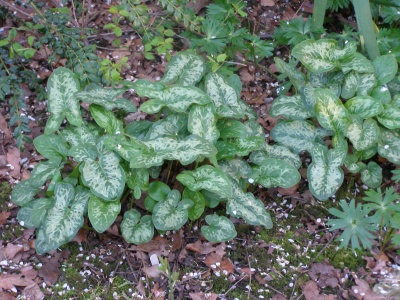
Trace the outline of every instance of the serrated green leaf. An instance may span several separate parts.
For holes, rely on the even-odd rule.
[[[255,198],[252,193],[245,193],[232,179],[231,182],[233,189],[233,197],[227,199],[227,212],[233,217],[240,217],[244,219],[249,225],[263,226],[267,229],[272,228],[272,220],[263,203],[259,199]]]
[[[60,164],[51,160],[48,161],[42,162],[41,162],[35,166],[33,170],[29,179],[30,185],[33,187],[39,187],[43,185],[48,180],[53,177],[56,172],[60,169]]]
[[[191,191],[190,189],[186,188],[185,188],[183,192],[182,197],[184,199],[189,199],[193,202],[193,206],[189,208],[188,215],[189,220],[194,221],[200,218],[203,213],[205,209],[205,200],[203,195],[198,191]]]
[[[185,51],[173,56],[170,61],[165,72],[163,77],[160,82],[167,84],[174,83],[180,84],[184,86],[192,86],[199,82],[203,75],[205,70],[205,65],[204,61],[201,56],[200,56],[188,51]]]
[[[363,183],[372,188],[376,188],[380,186],[382,182],[382,168],[376,163],[372,161],[368,163],[367,168],[361,171],[361,179]]]
[[[359,118],[352,118],[350,123],[346,131],[346,137],[348,137],[353,146],[356,150],[361,151],[368,149],[377,144],[380,134],[379,128],[377,122],[373,119],[368,119],[363,121]]]
[[[315,108],[316,116],[318,120],[322,127],[329,130],[333,130],[339,133],[344,133],[349,121],[349,115],[347,110],[343,105],[341,101],[331,90],[325,89],[315,89],[314,93],[316,101]]]
[[[58,183],[55,188],[54,199],[54,205],[50,208],[42,225],[39,229],[35,243],[35,247],[38,254],[42,254],[56,249],[60,246],[70,241],[71,241],[83,224],[83,215],[86,209],[90,194],[88,190],[75,191],[72,185],[67,183]]]
[[[203,138],[211,143],[215,143],[218,139],[220,134],[216,126],[217,120],[214,107],[211,103],[207,105],[193,105],[189,112],[189,117],[187,127],[189,132],[193,134],[197,135]]]
[[[400,128],[400,108],[398,108],[390,104],[386,104],[388,105],[384,105],[384,109],[377,117],[378,121],[384,126],[389,129],[396,129]]]
[[[121,210],[121,204],[119,200],[115,201],[106,201],[92,194],[91,193],[88,205],[88,213],[89,219],[93,227],[97,232],[102,233],[105,231],[113,224]]]
[[[153,210],[152,220],[155,228],[159,230],[178,230],[187,222],[188,218],[188,212],[189,208],[193,205],[193,201],[188,199],[184,199],[180,202],[180,193],[176,190],[172,190],[168,195],[166,199],[157,203]]]
[[[68,156],[68,149],[66,145],[63,141],[58,135],[52,134],[44,134],[46,135],[41,135],[37,137],[32,141],[35,147],[37,152],[38,152],[42,155],[50,160],[57,162],[61,162],[64,158]]]
[[[391,162],[396,164],[400,164],[400,138],[398,133],[388,130],[382,130],[381,133],[381,140],[379,144],[378,145],[378,151],[379,155],[387,159]]]
[[[293,186],[299,182],[301,177],[297,169],[290,164],[281,159],[269,158],[265,158],[260,165],[253,167],[253,179],[258,183],[267,188],[277,187],[288,188]]]
[[[85,161],[81,166],[82,181],[85,186],[88,186],[93,194],[107,201],[112,201],[121,197],[125,186],[125,181],[126,179],[124,171],[120,165],[118,156],[112,152],[108,152],[100,155],[97,161]]]
[[[331,71],[336,67],[338,63],[338,59],[335,55],[334,50],[336,49],[337,43],[335,40],[327,40],[322,39],[317,41],[311,40],[307,40],[300,43],[295,46],[292,51],[291,55],[302,62],[310,72],[321,73]]]
[[[224,78],[216,73],[211,73],[206,76],[205,82],[205,89],[208,95],[212,100],[215,105],[217,114],[222,117],[231,118],[243,118],[244,116],[243,106],[234,88],[229,85],[224,79]]]
[[[388,54],[386,55],[381,55],[374,59],[372,63],[375,69],[375,74],[378,81],[378,84],[382,85],[388,83],[395,78],[396,75],[398,70],[398,64],[396,58],[396,56],[392,54]]]
[[[311,153],[312,157],[312,163],[308,166],[307,176],[311,193],[319,200],[323,201],[334,195],[341,185],[344,178],[343,170],[339,167],[343,164],[347,151],[340,149],[333,149],[328,151],[326,146],[319,145],[314,147]]]
[[[99,105],[94,104],[90,105],[90,111],[91,115],[98,125],[103,128],[110,134],[121,134],[123,131],[123,126],[122,121],[116,118],[113,112],[108,110],[101,106]]]
[[[121,225],[121,233],[124,238],[128,243],[139,244],[143,244],[149,242],[153,238],[154,234],[154,227],[152,223],[150,215],[146,215],[141,217],[139,212],[134,209],[125,212]]]
[[[295,120],[293,121],[287,121],[278,123],[271,131],[271,135],[272,139],[279,143],[284,145],[291,149],[296,153],[299,153],[304,150],[310,152],[315,145],[320,143],[321,138],[331,135],[333,133],[322,128],[318,128],[317,126],[310,122],[299,120]]]
[[[81,117],[79,101],[75,95],[79,88],[79,82],[72,71],[63,67],[58,67],[50,76],[47,83],[48,95],[48,111],[50,112],[50,116],[46,124],[45,130],[45,134],[51,133],[57,130],[60,126],[65,117],[72,125],[81,126],[82,122],[82,117]]]
[[[370,96],[357,96],[348,100],[345,104],[346,109],[352,114],[358,115],[360,117],[364,119],[367,119],[377,115],[382,112],[384,108],[380,100],[372,97]]]
[[[282,95],[275,99],[270,107],[269,114],[274,117],[282,116],[288,119],[297,120],[301,120],[310,118],[314,115],[313,111],[309,110],[304,103],[301,94],[296,94],[298,95],[290,96]]]
[[[35,187],[31,186],[30,182],[29,180],[26,180],[19,182],[13,189],[11,193],[11,201],[15,204],[21,206],[23,206],[32,201],[34,196],[39,192],[39,189]]]
[[[237,233],[234,225],[227,217],[215,215],[207,215],[205,219],[208,225],[209,226],[205,225],[201,227],[201,231],[204,236],[208,241],[213,242],[225,242],[231,240],[236,237]]]
[[[201,167],[197,168],[193,171],[183,171],[181,174],[177,175],[176,179],[193,191],[197,191],[203,189],[207,190],[224,197],[232,197],[232,188],[230,184],[230,181],[224,172],[220,169],[210,166],[206,165]]]

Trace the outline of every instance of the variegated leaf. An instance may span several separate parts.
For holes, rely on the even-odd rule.
[[[87,144],[83,143],[83,144],[76,146],[72,147],[69,152],[69,156],[72,156],[73,158],[76,162],[83,162],[87,160],[95,160],[97,156],[97,154],[96,147],[90,144]]]
[[[343,182],[344,176],[343,170],[339,167],[343,164],[347,151],[339,148],[336,148],[328,151],[327,146],[319,145],[314,147],[311,153],[312,155],[312,163],[308,166],[307,176],[311,193],[319,200],[323,201],[334,195]]]
[[[268,158],[272,158],[279,159],[283,160],[295,167],[296,169],[300,168],[302,163],[300,157],[296,154],[291,151],[286,147],[282,145],[277,144],[273,145],[265,144],[264,143],[263,150],[255,151],[251,153],[250,157],[250,161],[255,164],[259,165],[263,164],[264,160]]]
[[[184,165],[190,164],[200,156],[211,157],[215,156],[217,152],[216,148],[212,144],[201,138],[193,135],[178,140],[170,137],[160,137],[154,140],[148,141],[144,141],[143,144],[149,149],[143,149],[138,153],[141,154],[131,158],[130,163],[130,168],[148,168],[152,166],[158,166],[162,165],[164,160],[179,160]]]
[[[153,210],[152,220],[155,228],[159,230],[178,230],[187,222],[188,218],[188,212],[189,208],[193,205],[193,201],[188,199],[184,199],[180,202],[180,193],[176,190],[172,190],[168,195],[166,199],[157,203]]]
[[[153,124],[149,129],[144,139],[145,140],[151,140],[155,139],[159,137],[165,137],[187,136],[189,132],[187,131],[188,123],[188,116],[185,114],[172,114],[167,117],[163,119],[153,123]]]
[[[230,181],[225,173],[220,169],[207,165],[197,168],[193,171],[184,171],[175,178],[181,182],[181,183],[193,191],[204,189],[227,198],[232,196],[232,188],[230,184]]]
[[[370,161],[365,169],[361,171],[361,179],[364,184],[371,188],[377,188],[381,185],[382,181],[382,169],[376,162]]]
[[[140,140],[144,140],[147,133],[150,128],[153,124],[154,123],[148,120],[144,120],[142,121],[136,121],[126,125],[125,129],[126,133],[127,134],[136,138]]]
[[[35,166],[33,170],[29,179],[30,185],[33,187],[39,187],[46,183],[46,181],[53,177],[56,172],[60,169],[60,164],[51,160],[48,161],[42,162],[41,162]]]
[[[274,117],[282,116],[288,119],[297,120],[301,120],[310,118],[314,115],[313,111],[308,109],[303,101],[302,96],[299,94],[293,96],[289,96],[283,95],[275,99],[270,108],[269,114]]]
[[[189,117],[187,126],[189,131],[193,134],[197,135],[214,144],[218,139],[220,134],[216,126],[217,120],[214,107],[211,103],[207,105],[193,105],[189,112]]]
[[[396,59],[396,56],[392,54],[385,54],[387,55],[382,55],[374,59],[372,63],[375,69],[375,73],[378,81],[380,85],[382,85],[388,83],[392,80],[393,80],[397,73],[398,69],[398,63]]]
[[[121,120],[117,119],[112,111],[108,110],[101,106],[95,104],[91,104],[93,105],[90,105],[90,111],[91,115],[98,125],[103,128],[110,134],[121,134],[123,131],[123,125]]]
[[[239,217],[244,219],[249,225],[263,226],[268,229],[272,228],[272,220],[263,203],[259,199],[255,198],[252,193],[245,193],[232,179],[231,182],[233,189],[233,197],[227,199],[227,212],[233,217]]]
[[[376,86],[372,91],[370,95],[372,97],[376,99],[379,99],[381,103],[385,105],[386,104],[390,103],[392,99],[390,92],[386,85],[381,85],[383,86]]]
[[[315,110],[318,121],[325,129],[332,130],[339,133],[344,133],[349,121],[349,115],[347,110],[343,105],[341,101],[331,90],[325,89],[315,89],[314,93],[316,101]]]
[[[168,185],[160,181],[152,181],[154,182],[150,183],[148,191],[149,196],[158,202],[159,201],[164,201],[167,197],[171,190]]]
[[[389,129],[396,129],[400,128],[400,108],[398,108],[390,104],[386,104],[388,105],[384,105],[384,109],[377,117],[378,121],[384,126]]]
[[[95,146],[100,135],[99,129],[102,130],[97,125],[89,123],[80,127],[70,127],[64,128],[60,134],[63,140],[67,142],[73,147],[78,146],[82,144],[89,144]]]
[[[143,244],[149,242],[153,238],[154,234],[154,227],[152,223],[151,217],[150,215],[146,215],[142,217],[138,211],[134,209],[125,212],[121,225],[121,233],[124,238],[128,243],[137,244]]]
[[[342,72],[346,74],[347,73],[351,71],[355,71],[359,73],[372,73],[374,72],[374,68],[372,64],[366,57],[361,54],[357,52],[345,58],[340,61],[342,70]]]
[[[208,241],[213,242],[224,242],[229,241],[235,238],[237,234],[234,224],[227,218],[223,216],[219,216],[215,214],[213,215],[207,215],[205,220],[209,226],[205,225],[201,227],[201,231],[204,236]]]
[[[188,212],[188,216],[189,220],[194,221],[200,218],[203,213],[204,213],[205,207],[205,200],[203,195],[198,191],[193,191],[188,188],[185,188],[183,192],[182,197],[184,199],[189,199],[193,202],[193,206],[189,208]]]
[[[382,112],[384,108],[380,100],[372,97],[370,96],[357,96],[352,98],[345,103],[345,106],[350,113],[358,116],[364,119],[367,119],[377,115]]]
[[[398,133],[393,131],[387,130],[382,130],[381,133],[381,140],[378,146],[378,151],[379,155],[387,159],[391,162],[395,164],[400,164],[400,138]]]
[[[126,175],[126,182],[128,186],[132,191],[133,189],[135,199],[139,199],[141,196],[141,191],[143,190],[147,190],[149,187],[149,172],[147,169],[141,168],[143,169],[130,169],[130,170]]]
[[[218,120],[217,127],[220,133],[220,138],[226,139],[227,138],[246,138],[248,135],[246,126],[241,122],[236,120],[230,119],[224,119],[226,118]]]
[[[45,157],[56,162],[59,162],[65,158],[68,154],[68,150],[67,146],[59,136],[54,134],[44,134],[46,135],[41,135],[37,137],[32,141],[35,147],[37,152],[38,152]]]
[[[35,187],[31,186],[30,182],[29,180],[26,180],[19,182],[13,189],[11,193],[11,201],[15,204],[21,206],[23,206],[32,201],[34,196],[39,192],[39,189]]]
[[[207,93],[212,100],[216,107],[216,111],[221,117],[234,118],[243,118],[244,114],[242,104],[234,88],[229,85],[224,79],[224,78],[216,73],[211,73],[207,75],[205,82],[205,88]]]
[[[158,98],[160,94],[165,87],[165,85],[160,83],[161,82],[151,82],[145,79],[138,79],[138,80],[134,82],[126,81],[123,82],[124,86],[125,86],[131,89],[134,89],[137,94],[141,97],[156,98]]]
[[[358,88],[359,76],[357,72],[352,71],[345,75],[343,86],[342,84],[341,94],[342,98],[347,99],[352,98],[355,94]]]
[[[114,152],[109,152],[99,156],[98,161],[86,161],[81,165],[82,181],[85,186],[89,187],[93,194],[107,201],[113,201],[120,198],[124,190],[126,177],[123,169],[120,165],[118,156]]]
[[[48,210],[53,206],[54,202],[54,198],[40,198],[30,202],[24,206],[19,209],[17,217],[19,223],[23,226],[27,228],[36,228],[40,226],[44,219],[46,215]]]
[[[50,208],[42,225],[39,229],[35,243],[35,247],[38,254],[42,254],[56,249],[60,246],[72,240],[82,226],[83,224],[83,215],[86,209],[90,194],[88,190],[82,190],[75,192],[74,188],[71,184],[65,183],[58,183],[55,188],[54,201],[54,205]]]
[[[147,113],[154,113],[158,112],[161,108],[165,106],[176,112],[186,112],[190,105],[194,104],[198,104],[203,105],[211,102],[211,99],[200,89],[196,87],[190,86],[180,86],[176,85],[167,88],[161,91],[158,97],[151,100],[143,103],[140,108],[143,111]]]
[[[88,213],[89,219],[93,227],[97,232],[102,233],[108,229],[114,222],[121,210],[121,204],[119,200],[113,201],[105,201],[91,193],[88,205]]]
[[[79,82],[72,71],[63,67],[58,67],[50,76],[47,83],[48,95],[48,109],[50,116],[46,124],[45,130],[45,134],[51,133],[57,131],[65,117],[72,125],[81,126],[82,122],[79,101],[75,95],[78,91],[79,87]]]
[[[346,137],[348,137],[353,146],[356,150],[361,151],[365,150],[377,144],[380,134],[379,128],[376,121],[373,119],[368,119],[363,122],[358,118],[353,118],[347,129],[346,133]]]
[[[262,164],[257,166],[253,167],[253,179],[258,183],[267,188],[277,187],[288,188],[293,186],[299,182],[301,177],[297,169],[290,164],[280,159],[271,158],[267,158],[262,161]]]
[[[279,122],[271,131],[271,136],[275,141],[288,147],[296,153],[298,153],[304,150],[310,152],[313,147],[318,143],[320,143],[321,138],[328,136],[333,134],[333,133],[322,128],[319,128],[310,122],[299,120],[293,121]]]
[[[366,167],[364,163],[360,162],[359,161],[359,155],[354,154],[350,154],[348,153],[344,162],[344,166],[348,169],[349,172],[353,173],[357,173],[361,171],[362,169]]]
[[[320,73],[327,72],[334,69],[337,65],[338,61],[338,57],[336,57],[334,51],[336,48],[337,42],[334,40],[323,39],[318,41],[311,40],[307,40],[302,42],[294,47],[292,51],[291,55],[302,62],[310,72]]]
[[[305,85],[306,80],[305,75],[294,67],[285,62],[281,59],[277,57],[274,58],[275,65],[277,69],[279,72],[284,74],[288,77],[290,81],[298,91],[302,88],[301,87]]]
[[[377,84],[377,81],[375,76],[374,73],[367,73],[365,74],[359,74],[359,79],[357,91],[357,95],[362,96],[367,95],[371,94],[370,93]]]
[[[244,160],[239,158],[229,160],[220,162],[220,167],[222,170],[224,172],[232,178],[236,180],[237,182],[242,178],[250,178],[252,174],[252,170],[249,164]]]
[[[129,112],[136,112],[136,108],[133,103],[126,99],[122,98],[116,99],[116,98],[124,93],[127,89],[107,88],[98,88],[87,91],[82,91],[77,93],[76,97],[80,100],[87,103],[91,103],[99,105],[107,109],[107,110],[111,110],[115,108],[121,108]]]
[[[167,69],[161,81],[161,82],[166,84],[175,83],[180,84],[184,86],[192,86],[201,80],[205,70],[205,65],[204,61],[201,56],[198,55],[189,51],[185,51],[174,55],[168,64]]]

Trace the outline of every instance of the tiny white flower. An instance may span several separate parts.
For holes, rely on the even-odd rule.
[[[254,183],[254,179],[253,178],[249,178],[248,181],[250,184]]]

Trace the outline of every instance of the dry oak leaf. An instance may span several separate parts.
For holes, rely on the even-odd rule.
[[[189,295],[192,299],[193,300],[216,300],[218,296],[217,294],[211,293],[206,293],[201,292],[197,293],[189,293]]]
[[[337,298],[333,295],[329,295],[321,294],[319,293],[319,289],[316,283],[312,280],[309,280],[303,287],[302,285],[303,294],[306,300],[336,300]]]
[[[15,290],[17,286],[20,287],[24,287],[29,286],[33,284],[35,284],[35,282],[31,279],[22,274],[0,274],[0,290],[4,289],[5,290]]]

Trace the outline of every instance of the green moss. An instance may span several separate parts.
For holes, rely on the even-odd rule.
[[[10,196],[12,190],[10,185],[6,182],[1,182],[0,185],[0,211],[8,211],[9,207],[8,204],[10,200],[9,196]]]

